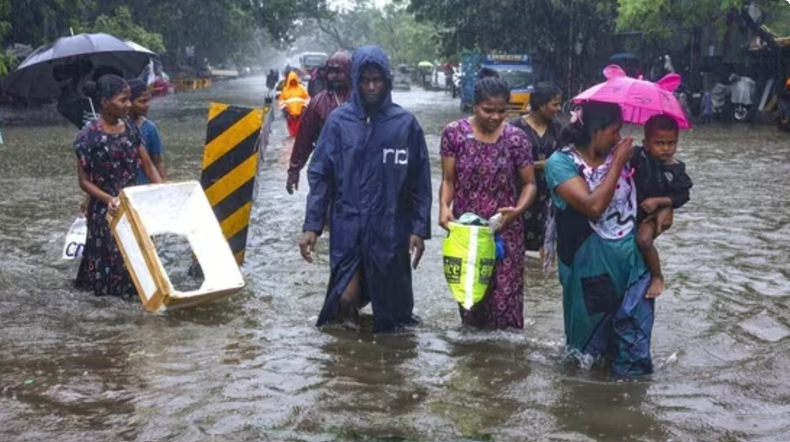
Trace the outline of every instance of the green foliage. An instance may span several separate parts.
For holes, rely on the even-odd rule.
[[[130,39],[157,52],[166,51],[178,59],[184,59],[186,47],[195,47],[196,56],[209,59],[213,64],[237,60],[250,60],[262,47],[288,43],[296,38],[294,22],[307,18],[327,16],[326,0],[269,0],[263,1],[241,0],[0,0],[0,33],[5,23],[11,28],[0,34],[0,42],[5,45],[14,42],[39,46],[70,34],[70,27],[76,32],[83,30],[107,32]]]
[[[113,15],[109,16],[103,14],[98,16],[93,25],[83,30],[87,32],[100,32],[110,34],[117,37],[133,41],[155,52],[161,53],[165,51],[165,47],[163,42],[163,38],[161,34],[147,31],[141,26],[135,23],[129,8],[125,6],[121,6],[114,11]]]
[[[0,4],[6,3],[6,7],[0,7],[0,22],[4,21],[10,24],[11,28],[2,42],[6,44],[13,42],[29,44],[35,47],[52,41],[69,33],[69,28],[79,24],[85,14],[93,4],[93,0],[0,0]]]
[[[538,51],[555,54],[568,48],[571,31],[585,41],[611,31],[614,14],[614,1],[564,0],[470,0],[453,1],[444,0],[412,0],[408,7],[420,21],[437,23],[439,29],[438,33],[443,50],[447,53],[456,53],[465,50],[478,49],[484,51]]]
[[[648,35],[666,37],[675,29],[683,29],[715,22],[731,8],[740,6],[742,0],[619,0],[617,24],[620,30],[638,30],[646,32]]]
[[[414,16],[401,6],[389,4],[381,14],[380,21],[383,25],[376,27],[376,32],[372,41],[377,42],[388,51],[391,59],[394,64],[404,63],[415,64],[423,60],[433,60],[437,55],[434,29],[431,25],[417,22]]]
[[[17,58],[13,55],[4,53],[0,53],[0,77],[4,76],[15,67],[18,62]]]
[[[617,17],[617,25],[619,30],[638,30],[643,31],[651,38],[668,38],[675,29],[686,29],[709,24],[716,24],[721,33],[725,27],[722,18],[733,8],[739,11],[742,5],[748,3],[741,0],[618,0]],[[768,25],[777,33],[784,34],[790,31],[790,7],[785,0],[758,0],[753,2],[766,14]]]
[[[303,37],[296,41],[300,47],[319,49],[331,53],[340,48],[352,51],[357,47],[369,44],[376,44],[382,47],[389,55],[393,64],[405,63],[414,64],[425,59],[433,60],[436,55],[435,29],[431,25],[419,22],[403,5],[391,4],[380,10],[368,2],[358,2],[352,9],[338,11],[306,22],[297,30]]]
[[[11,32],[11,24],[5,19],[2,18],[7,16],[7,15],[11,9],[10,0],[0,0],[0,42],[2,42],[6,36]],[[5,75],[16,65],[17,61],[16,57],[6,53],[3,47],[0,46],[0,77]]]
[[[585,78],[600,76],[600,59],[607,50],[607,43],[613,31],[617,4],[616,0],[410,0],[408,8],[421,23],[433,23],[442,54],[450,56],[469,51],[520,53],[531,53],[540,71],[540,79],[553,79],[571,91]]]

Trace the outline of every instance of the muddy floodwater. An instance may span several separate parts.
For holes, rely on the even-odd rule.
[[[560,288],[556,276],[544,277],[536,260],[528,260],[525,299],[526,330],[518,333],[481,333],[461,330],[456,306],[442,277],[441,231],[438,225],[415,277],[416,312],[424,323],[409,333],[387,336],[314,328],[329,274],[326,241],[320,239],[317,264],[304,264],[298,250],[307,186],[304,176],[297,195],[284,192],[290,143],[281,117],[276,119],[259,180],[244,273],[248,286],[229,301],[160,315],[144,313],[138,300],[105,299],[71,289],[78,263],[60,259],[66,232],[77,215],[80,195],[76,179],[71,127],[56,121],[2,127],[5,143],[0,149],[0,441],[492,441],[643,442],[674,441],[790,441],[790,138],[766,126],[703,126],[683,135],[680,155],[695,182],[691,202],[676,214],[674,228],[658,240],[669,290],[658,300],[654,342],[655,376],[631,382],[616,382],[601,370],[585,370],[564,363]],[[208,102],[255,106],[264,103],[263,77],[216,84],[212,90],[154,99],[151,117],[160,127],[172,180],[199,179]],[[444,124],[461,116],[457,102],[441,92],[396,92],[394,100],[415,113],[426,131],[437,190],[439,183],[439,135]],[[176,262],[186,250],[164,247]]]

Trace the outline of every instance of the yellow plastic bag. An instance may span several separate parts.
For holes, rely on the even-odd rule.
[[[449,236],[443,240],[444,270],[445,276],[454,297],[464,308],[468,310],[481,301],[485,296],[493,276],[496,257],[496,247],[494,237],[489,227],[449,223]]]

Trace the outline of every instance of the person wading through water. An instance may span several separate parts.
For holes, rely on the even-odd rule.
[[[295,137],[298,133],[301,117],[305,107],[309,104],[310,99],[306,88],[300,83],[298,74],[294,71],[290,71],[287,75],[286,81],[279,98],[280,106],[285,113],[288,132],[291,137]]]
[[[324,305],[317,322],[317,327],[339,320],[356,329],[359,309],[370,301],[373,311],[373,333],[394,331],[419,322],[413,314],[412,270],[417,268],[424,250],[424,241],[431,236],[431,214],[432,192],[429,157],[423,131],[414,115],[391,102],[392,78],[388,56],[377,46],[357,48],[352,61],[352,98],[329,115],[308,168],[309,192],[300,250],[306,262],[312,262],[317,238],[322,233],[330,208],[330,260],[331,274]]]
[[[150,102],[152,97],[148,87],[144,82],[138,79],[133,79],[128,81],[131,94],[131,107],[129,115],[131,120],[136,124],[140,131],[145,147],[152,162],[156,168],[162,181],[166,180],[166,169],[163,157],[164,149],[157,127],[147,116],[150,106]],[[138,176],[138,185],[148,184],[149,182],[142,168]]]
[[[538,83],[530,97],[530,114],[510,120],[510,124],[522,130],[528,138],[535,169],[535,181],[537,185],[537,201],[524,213],[524,231],[525,249],[529,251],[539,251],[542,262],[544,256],[545,226],[550,206],[550,193],[545,183],[544,170],[546,160],[560,147],[559,139],[562,127],[554,118],[560,111],[562,103],[562,92],[558,87],[550,83]]]
[[[504,247],[504,257],[496,262],[492,276],[492,282],[483,300],[471,309],[459,308],[462,324],[481,329],[522,329],[524,325],[524,239],[522,219],[523,214],[535,199],[536,191],[533,162],[528,139],[522,131],[506,123],[509,107],[510,87],[495,71],[483,68],[474,88],[474,116],[447,124],[442,134],[440,149],[442,165],[442,183],[440,187],[440,209],[439,222],[442,228],[449,231],[449,224],[466,213],[471,213],[488,220],[499,212],[503,218],[497,233],[501,236]]]
[[[328,85],[328,89],[321,92],[312,99],[301,120],[299,130],[296,137],[291,154],[286,185],[286,189],[289,194],[293,194],[294,190],[298,190],[300,175],[314,149],[322,129],[325,124],[330,113],[347,101],[351,91],[351,64],[350,55],[345,51],[338,51],[328,60],[326,65]]]
[[[151,183],[160,183],[161,179],[146,151],[139,129],[128,117],[131,106],[129,85],[121,78],[114,75],[104,75],[96,83],[88,82],[83,92],[99,105],[100,117],[89,122],[78,134],[74,142],[80,188],[90,196],[87,212],[87,234],[84,252],[76,283],[78,288],[92,290],[96,296],[124,296],[136,292],[107,219],[107,214],[115,215],[120,205],[118,196],[124,188],[137,185],[138,171],[142,168]]]

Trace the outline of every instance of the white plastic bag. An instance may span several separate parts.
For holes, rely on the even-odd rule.
[[[65,240],[62,259],[68,260],[81,259],[87,236],[87,225],[86,218],[82,217],[78,217],[71,226]]]

